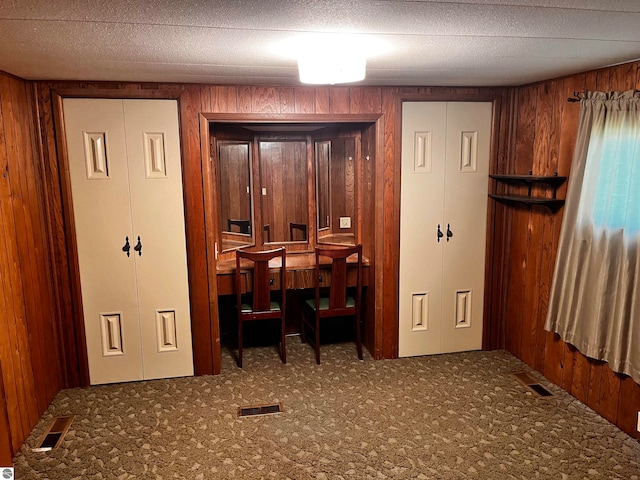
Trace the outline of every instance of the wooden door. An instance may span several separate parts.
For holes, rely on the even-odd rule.
[[[143,379],[140,332],[138,314],[135,263],[133,252],[134,241],[129,189],[129,178],[122,102],[117,100],[95,99],[65,99],[63,106],[77,245],[86,336],[90,381],[94,384],[139,380]],[[127,240],[131,248],[129,256],[122,250]]]
[[[403,107],[400,266],[400,307],[399,356],[409,356],[481,349],[488,176],[490,132],[492,103],[436,102],[404,102]]]
[[[445,151],[446,143],[446,102],[404,102],[402,114],[402,159],[400,241],[399,356],[409,356],[439,353],[442,310],[442,250],[443,238],[438,239],[438,224],[442,232],[444,200]]]
[[[449,102],[447,106],[447,138],[443,226],[453,234],[447,242],[446,230],[443,245],[443,268],[441,353],[482,349],[482,340],[487,207],[488,203],[488,183],[492,104],[488,102]]]
[[[133,253],[136,265],[143,366],[143,377],[146,379],[193,375],[193,366],[184,215],[177,104],[176,100],[125,100],[123,104],[126,132],[134,242],[137,246],[140,237],[141,251]]]
[[[64,99],[64,110],[74,211],[91,383],[95,384],[189,375],[193,374],[181,167],[179,146],[177,106],[176,101]],[[126,242],[129,248],[128,254],[123,249]]]

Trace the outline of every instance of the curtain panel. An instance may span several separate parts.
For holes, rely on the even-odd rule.
[[[564,341],[572,344],[586,356],[607,362],[613,371],[626,374],[640,384],[640,221],[640,95],[634,91],[618,93],[587,92],[581,102],[578,132],[567,195],[545,329],[558,334]]]

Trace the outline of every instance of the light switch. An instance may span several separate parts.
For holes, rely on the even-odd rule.
[[[351,218],[349,217],[340,217],[339,222],[340,228],[342,228],[346,229],[351,228]]]

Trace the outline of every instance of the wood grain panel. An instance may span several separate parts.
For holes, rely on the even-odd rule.
[[[11,439],[9,417],[8,419],[6,397],[4,388],[2,363],[0,359],[0,466],[8,466],[12,465],[13,449]]]
[[[200,86],[200,97],[201,101],[200,110],[203,111],[211,111],[212,107],[212,92],[213,88],[207,85]]]
[[[640,440],[640,432],[637,431],[638,405],[640,405],[640,385],[636,384],[633,379],[627,376],[621,376],[620,381],[619,401],[618,410],[618,424],[620,428],[635,438]]]
[[[330,89],[327,87],[319,87],[315,89],[315,113],[320,114],[326,114],[331,113],[330,106]]]
[[[620,425],[618,422],[618,410],[620,398],[620,376],[613,372],[607,365],[602,368],[600,382],[600,395],[599,410],[596,410],[606,419],[615,424]],[[635,407],[638,411],[640,404],[636,404]]]
[[[183,182],[185,205],[185,220],[191,315],[194,362],[194,370],[197,375],[214,373],[214,359],[218,358],[219,341],[212,332],[209,296],[209,276],[207,268],[207,251],[204,215],[204,203],[203,180],[200,150],[201,152],[199,114],[201,105],[200,90],[196,85],[185,89],[179,100]]]
[[[329,101],[330,113],[337,114],[345,114],[349,113],[349,88],[345,87],[329,87]]]
[[[253,88],[246,86],[237,87],[237,113],[250,113],[252,106],[252,94]]]
[[[279,89],[274,87],[253,87],[251,90],[251,113],[280,113],[280,100]]]
[[[224,86],[210,86],[211,96],[211,102],[207,109],[201,110],[204,112],[233,113],[238,112],[238,92],[236,87]]]
[[[544,372],[547,342],[548,337],[552,338],[552,334],[543,330],[548,310],[548,302],[553,276],[560,224],[556,222],[556,216],[549,211],[544,211],[542,230],[543,234],[541,263],[540,268],[540,287],[538,309],[536,323],[535,369]],[[559,98],[559,92],[563,87],[563,81],[553,81],[548,90],[548,100],[551,104],[549,120],[550,124],[549,137],[549,149],[547,153],[539,152],[540,160],[544,160],[544,165],[539,165],[537,172],[546,175],[553,175],[557,173],[561,136],[560,122],[564,106],[567,102]],[[552,193],[548,187],[544,196],[552,197]]]
[[[375,223],[375,231],[392,232],[376,238],[376,256],[379,263],[376,271],[377,305],[383,318],[384,332],[377,333],[382,338],[381,353],[384,358],[395,358],[398,354],[399,262],[400,236],[399,216],[400,200],[400,178],[401,170],[399,157],[400,153],[401,135],[393,135],[396,131],[401,132],[401,101],[399,101],[398,89],[383,93],[383,110],[385,114],[383,151],[378,154],[383,156],[384,162],[379,163],[376,172],[376,186],[375,209],[377,213]],[[394,205],[393,209],[384,207],[389,205]],[[386,288],[381,287],[386,282]]]
[[[43,199],[43,181],[40,158],[35,133],[33,90],[28,83],[0,73],[0,272],[0,328],[4,333],[0,338],[0,353],[2,396],[0,403],[0,423],[2,432],[0,440],[0,458],[10,458],[17,450],[57,392],[66,385],[63,368],[64,353],[59,350],[57,325],[59,320],[50,262],[50,237],[45,222],[47,207]]]
[[[361,88],[355,87],[350,89],[350,103],[349,110],[351,114],[360,113],[377,113],[381,111],[382,103],[381,88]]]
[[[21,190],[21,209],[18,213],[24,215],[24,222],[16,222],[16,228],[19,225],[27,242],[21,242],[20,247],[21,269],[28,274],[23,276],[23,289],[32,293],[31,300],[27,304],[27,315],[30,339],[38,347],[31,349],[38,406],[40,412],[45,410],[64,382],[62,371],[61,354],[56,347],[59,343],[60,336],[54,322],[33,319],[42,319],[43,312],[56,312],[56,305],[50,279],[52,272],[49,261],[48,236],[43,218],[46,213],[45,203],[42,193],[42,176],[35,138],[34,125],[34,113],[33,91],[25,84],[14,83],[13,96],[15,104],[21,98],[26,100],[21,109],[20,128],[15,130],[20,133],[18,141],[22,146],[21,154],[14,158],[13,172],[20,172],[20,183],[14,190]],[[32,159],[26,163],[18,161],[25,158]]]
[[[544,207],[531,207],[529,217],[526,261],[524,301],[525,308],[523,312],[521,343],[521,359],[526,362],[529,366],[534,367],[536,354],[542,350],[536,347],[537,338],[539,327],[539,306],[542,269],[542,255],[544,251],[545,238],[544,225],[548,210]],[[553,101],[551,85],[541,84],[535,90],[536,99],[535,132],[533,143],[533,164],[531,169],[534,174],[544,174],[549,161],[552,122],[551,118]],[[544,196],[544,190],[539,186],[534,186],[532,190],[535,195]],[[547,343],[541,343],[542,348]]]
[[[562,217],[562,209],[555,214],[544,213],[539,229],[534,213],[530,213],[532,220],[524,221],[525,212],[518,208],[510,207],[504,229],[507,233],[509,245],[509,258],[505,258],[497,269],[502,269],[503,287],[507,292],[502,317],[497,323],[506,325],[506,348],[541,372],[548,378],[628,433],[638,438],[636,430],[637,412],[640,408],[640,387],[629,378],[613,373],[606,363],[587,358],[571,345],[565,343],[556,335],[541,329],[546,318],[551,277],[553,273]],[[576,138],[579,112],[579,103],[567,103],[566,99],[583,90],[620,91],[636,88],[640,85],[639,62],[635,62],[517,88],[518,99],[518,119],[515,125],[516,150],[502,172],[526,173],[532,169],[534,173],[549,174],[570,175]],[[534,156],[520,155],[524,151],[529,152],[529,138],[535,138]],[[564,198],[567,187],[566,183],[558,191],[558,197]],[[516,308],[518,304],[528,313],[521,316]],[[539,190],[537,194],[550,195],[549,191]],[[537,102],[529,101],[535,94]]]
[[[316,113],[316,97],[314,89],[304,88],[297,88],[294,90],[295,104],[295,113]]]
[[[282,87],[278,89],[279,91],[280,105],[279,112],[285,114],[292,113],[296,113],[295,94],[295,89],[292,87]]]

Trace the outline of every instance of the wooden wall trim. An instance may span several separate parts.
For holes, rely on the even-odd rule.
[[[51,98],[56,136],[56,144],[59,178],[56,180],[60,183],[61,197],[61,209],[63,213],[64,237],[64,245],[60,245],[60,249],[65,248],[68,261],[68,267],[69,285],[61,288],[68,288],[71,298],[71,304],[67,307],[71,309],[72,314],[62,320],[62,328],[66,331],[74,333],[69,336],[66,344],[70,354],[74,359],[74,372],[69,372],[69,376],[79,379],[80,385],[85,386],[89,385],[89,371],[82,299],[80,285],[80,273],[77,252],[77,241],[75,229],[75,222],[72,205],[72,196],[66,140],[66,134],[62,102],[64,97],[52,90]]]

